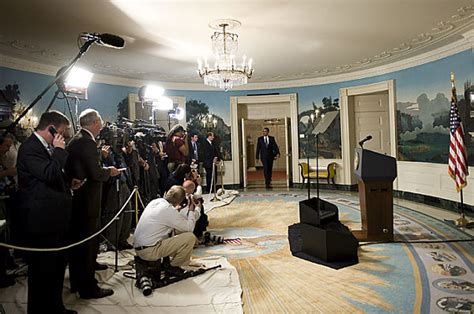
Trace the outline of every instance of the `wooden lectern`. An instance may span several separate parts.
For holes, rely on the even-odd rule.
[[[393,241],[393,181],[397,176],[396,159],[390,156],[360,148],[356,148],[354,164],[355,168],[354,173],[358,179],[361,216],[362,230],[353,230],[352,232],[359,241]]]

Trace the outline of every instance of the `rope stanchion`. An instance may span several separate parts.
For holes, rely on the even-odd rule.
[[[66,246],[55,248],[34,248],[17,246],[1,242],[0,241],[0,246],[8,248],[26,251],[43,252],[51,252],[65,250],[79,245],[90,240],[95,237],[101,233],[111,225],[115,220],[123,211],[128,203],[130,202],[132,197],[134,193],[138,193],[138,189],[137,187],[132,191],[127,200],[122,207],[117,213],[105,226],[95,233],[84,239],[75,243]]]
[[[141,196],[137,188],[137,192],[138,198],[143,208],[147,207],[145,206],[143,201],[142,200]]]

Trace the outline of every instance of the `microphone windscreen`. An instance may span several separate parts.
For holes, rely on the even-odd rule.
[[[125,44],[125,43],[124,39],[118,36],[110,34],[105,33],[100,35],[99,36],[100,40],[99,38],[98,44],[109,47],[113,48],[120,49],[124,48]]]

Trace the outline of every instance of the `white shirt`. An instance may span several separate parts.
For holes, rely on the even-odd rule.
[[[134,247],[147,246],[155,246],[158,242],[168,238],[170,233],[175,230],[177,233],[190,232],[194,230],[196,220],[199,218],[200,210],[194,215],[189,215],[186,217],[173,207],[169,202],[162,198],[160,198],[152,201],[147,205],[139,221],[134,234]]]
[[[264,142],[267,146],[269,144],[269,140],[268,136],[264,136]]]

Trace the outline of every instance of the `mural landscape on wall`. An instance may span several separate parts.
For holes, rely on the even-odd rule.
[[[398,142],[398,159],[404,161],[415,161],[447,164],[448,159],[450,136],[450,128],[449,115],[451,103],[451,95],[447,96],[443,93],[437,93],[435,97],[431,99],[425,93],[421,93],[415,101],[401,102],[397,102],[397,120]],[[474,166],[474,143],[473,139],[474,131],[474,117],[471,117],[471,105],[467,103],[465,99],[470,99],[462,95],[457,95],[458,101],[458,106],[465,131],[465,140],[469,156],[468,157],[470,166]],[[470,87],[470,83],[466,83],[466,87]]]
[[[230,127],[225,122],[222,117],[219,116],[210,112],[207,104],[200,101],[200,100],[191,99],[186,102],[186,118],[188,135],[193,134],[197,134],[199,138],[199,142],[204,141],[207,137],[207,132],[212,131],[215,135],[215,141],[220,148],[222,156],[224,160],[232,160],[231,151],[231,132]],[[207,119],[208,115],[212,115],[212,120],[216,119],[216,126],[212,122],[205,125],[202,120]]]
[[[331,97],[324,97],[320,106],[316,105],[314,101],[312,103],[312,108],[299,113],[298,117],[299,143],[299,158],[316,158],[316,140],[318,143],[318,152],[319,158],[323,158],[334,159],[341,158],[341,129],[340,122],[339,99],[335,97],[334,101]]]

